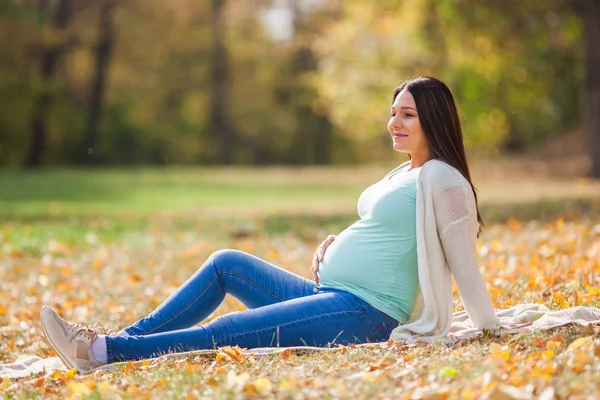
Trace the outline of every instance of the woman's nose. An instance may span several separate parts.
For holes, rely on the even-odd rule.
[[[400,127],[402,126],[402,122],[400,117],[399,119],[399,115],[397,115],[393,117],[390,123],[390,126],[393,127]]]

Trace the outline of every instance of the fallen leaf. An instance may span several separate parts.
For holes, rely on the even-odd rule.
[[[64,374],[64,378],[65,380],[69,380],[73,378],[77,373],[77,369],[75,368],[73,368]]]
[[[3,392],[7,390],[11,385],[11,379],[8,377],[4,377],[1,383],[0,384],[0,391]]]
[[[376,378],[372,373],[366,372],[368,373],[363,374],[363,379],[368,382],[373,382],[377,379]]]
[[[81,396],[90,395],[92,392],[88,386],[80,382],[71,382],[67,384],[70,391],[73,395],[83,395]]]
[[[444,378],[451,377],[456,377],[457,373],[457,371],[455,368],[451,367],[445,367],[440,371],[440,375]]]
[[[290,349],[285,349],[285,350],[279,353],[280,358],[284,359],[288,359],[291,355],[291,353]]]
[[[261,378],[253,381],[252,384],[256,389],[257,391],[262,392],[270,392],[273,386],[270,380],[266,378]]]
[[[571,350],[577,349],[583,346],[592,341],[592,337],[590,336],[586,336],[588,337],[584,337],[578,338],[569,344],[568,349]]]
[[[225,346],[220,349],[220,350],[232,359],[236,361],[242,361],[246,359],[246,356],[242,353],[240,351],[238,347]]]
[[[490,357],[495,361],[503,361],[505,362],[509,360],[510,356],[510,351],[507,346],[502,346],[497,343],[491,343],[490,346],[491,354],[490,352]]]

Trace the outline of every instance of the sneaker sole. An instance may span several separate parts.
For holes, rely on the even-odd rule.
[[[50,339],[50,336],[46,329],[44,322],[42,317],[42,328],[44,333],[44,337],[49,346],[53,349],[58,356],[69,369],[71,369],[76,368],[79,372],[79,368],[72,362],[66,358],[58,351],[57,350],[58,346]],[[45,308],[50,308],[46,306],[43,306],[41,310],[41,314],[43,314]],[[81,371],[84,372],[86,371]]]

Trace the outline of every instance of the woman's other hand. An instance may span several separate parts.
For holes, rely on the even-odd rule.
[[[336,239],[337,235],[329,235],[318,247],[313,257],[311,269],[312,277],[316,284],[319,284],[318,274],[317,273],[319,269],[319,265],[322,261],[326,250],[332,242]]]

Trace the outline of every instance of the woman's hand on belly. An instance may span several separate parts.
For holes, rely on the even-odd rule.
[[[318,274],[317,273],[319,269],[319,265],[323,260],[324,255],[326,250],[329,246],[337,237],[336,235],[329,235],[318,247],[313,257],[311,269],[312,277],[316,284],[319,284]]]

